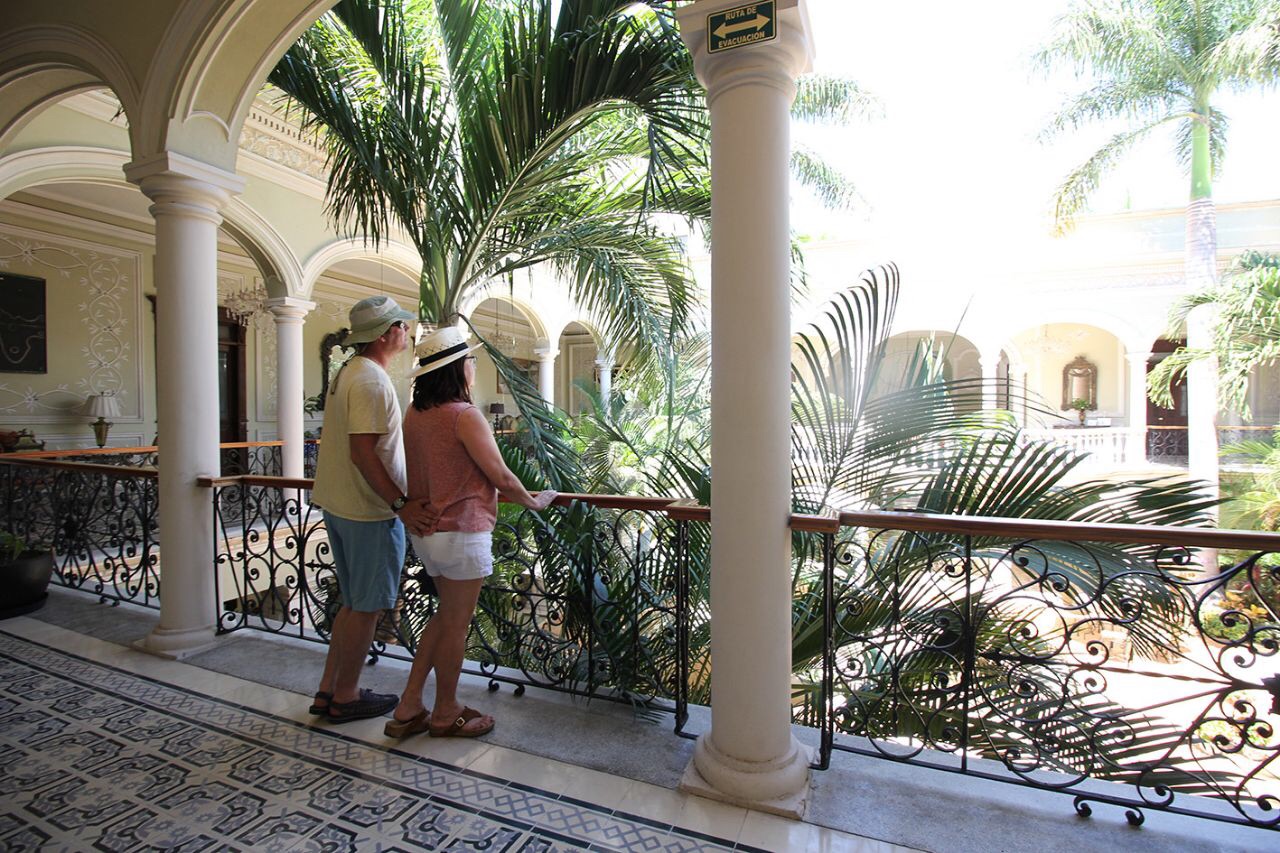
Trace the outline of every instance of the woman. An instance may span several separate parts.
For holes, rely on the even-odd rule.
[[[387,736],[400,738],[425,731],[436,737],[477,737],[494,729],[494,718],[463,706],[456,697],[466,638],[484,578],[492,573],[492,534],[496,521],[498,491],[513,502],[537,511],[546,508],[557,495],[551,489],[531,495],[504,463],[486,419],[471,402],[470,389],[476,377],[475,357],[462,334],[452,326],[429,333],[417,346],[412,405],[405,418],[403,432],[410,499],[426,499],[440,514],[435,533],[425,536],[411,535],[412,546],[438,589],[439,607],[423,630],[405,689],[385,732]],[[421,696],[430,670],[436,671],[435,705],[428,713]]]

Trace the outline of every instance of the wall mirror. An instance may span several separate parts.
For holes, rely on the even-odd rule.
[[[1064,366],[1062,378],[1063,386],[1061,409],[1072,409],[1094,411],[1097,407],[1097,368],[1081,354]]]

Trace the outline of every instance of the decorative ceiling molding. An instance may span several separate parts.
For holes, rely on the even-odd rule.
[[[260,95],[251,109],[242,128],[239,142],[240,154],[236,170],[247,176],[258,178],[323,201],[327,176],[327,157],[322,147],[315,143],[311,134],[302,130],[300,122],[288,116],[285,110],[270,103],[264,96]],[[127,123],[115,98],[105,91],[94,91],[77,95],[62,102],[67,108],[126,129]]]

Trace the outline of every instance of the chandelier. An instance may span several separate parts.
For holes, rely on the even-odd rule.
[[[269,314],[266,303],[269,296],[263,284],[256,284],[249,287],[245,287],[220,293],[219,305],[242,326],[255,325]]]
[[[516,354],[518,346],[518,340],[514,333],[514,319],[508,316],[510,331],[504,332],[503,328],[503,321],[504,306],[510,303],[500,303],[495,324],[495,329],[490,342],[500,353],[508,358],[512,358]]]

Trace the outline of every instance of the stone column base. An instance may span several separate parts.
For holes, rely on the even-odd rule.
[[[797,820],[804,817],[810,786],[809,767],[813,750],[792,738],[788,754],[771,762],[747,762],[727,756],[715,749],[706,734],[698,738],[694,755],[686,769],[679,784],[679,791]]]
[[[145,637],[134,642],[131,646],[140,651],[160,657],[175,660],[181,660],[210,649],[217,645],[218,638],[214,633],[214,625],[198,629],[178,630],[155,628]]]

